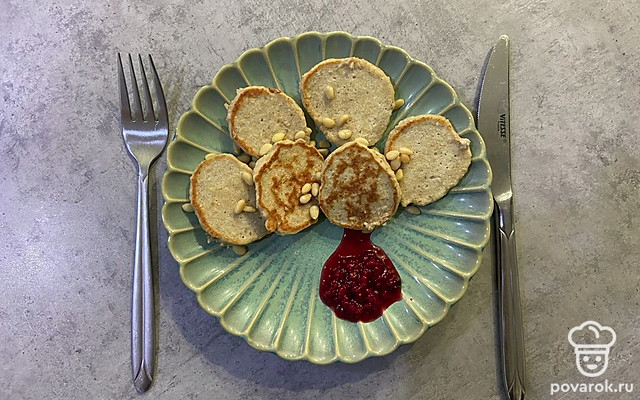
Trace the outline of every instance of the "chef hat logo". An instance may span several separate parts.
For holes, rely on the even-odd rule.
[[[577,367],[582,374],[589,377],[593,377],[601,375],[607,369],[608,363],[608,358],[610,347],[615,343],[616,335],[613,329],[609,327],[603,327],[598,322],[592,321],[587,321],[579,326],[572,328],[568,335],[568,340],[575,350]]]
[[[612,328],[601,326],[598,322],[592,321],[587,321],[579,326],[573,328],[569,333],[569,341],[576,350],[581,349],[587,350],[592,349],[607,349],[613,345],[616,339],[616,335]]]

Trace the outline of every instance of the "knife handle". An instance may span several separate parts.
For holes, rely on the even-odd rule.
[[[501,207],[496,202],[496,211],[497,219],[496,224],[498,251],[498,280],[500,339],[501,349],[502,375],[505,390],[510,400],[525,400],[525,365],[523,331],[517,264],[515,228],[511,223],[511,199],[505,207]]]

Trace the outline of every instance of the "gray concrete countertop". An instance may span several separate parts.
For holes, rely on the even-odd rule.
[[[277,38],[309,31],[343,30],[360,35],[370,35],[402,48],[430,65],[457,90],[465,104],[472,108],[482,64],[490,46],[505,32],[512,38],[512,124],[519,249],[530,399],[635,399],[640,397],[639,231],[640,147],[640,13],[635,2],[505,0],[427,2],[267,1],[67,1],[3,0],[0,6],[0,232],[1,290],[0,299],[0,399],[139,399],[131,383],[129,351],[130,294],[135,212],[135,169],[124,150],[118,126],[116,51],[153,53],[165,88],[172,127],[195,94],[222,65],[234,61],[243,51]],[[157,217],[159,252],[159,345],[156,384],[144,398],[163,399],[500,399],[496,367],[495,304],[491,249],[485,250],[485,261],[466,294],[445,319],[412,345],[405,345],[389,356],[364,360],[360,364],[319,366],[281,360],[274,354],[257,352],[241,339],[226,333],[215,319],[199,308],[193,295],[180,281],[177,265],[166,248],[166,233]],[[607,373],[597,378],[582,377],[576,367],[573,349],[566,339],[570,328],[592,319],[617,331]],[[553,385],[605,382],[634,384],[634,393],[551,393]],[[157,164],[156,180],[165,171],[164,159]]]

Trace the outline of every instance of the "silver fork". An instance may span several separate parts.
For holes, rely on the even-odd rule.
[[[138,55],[146,114],[144,116],[131,55],[128,56],[133,96],[133,111],[130,104],[128,92],[120,54],[118,52],[118,68],[121,109],[121,119],[122,133],[126,149],[136,162],[138,171],[137,194],[137,221],[132,303],[131,348],[132,374],[135,388],[140,392],[145,392],[152,384],[155,365],[154,320],[154,304],[151,262],[151,245],[149,235],[148,179],[150,166],[162,152],[168,140],[168,116],[163,92],[151,55],[148,56],[153,76],[157,106],[154,114],[153,102],[147,79],[142,58]]]

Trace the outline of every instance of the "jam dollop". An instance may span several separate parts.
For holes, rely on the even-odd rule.
[[[402,298],[400,277],[390,259],[382,249],[374,245],[370,239],[370,233],[345,229],[341,242],[336,250],[325,263],[322,270],[319,291],[320,298],[339,318],[352,322],[370,322],[380,317],[386,308]]]

